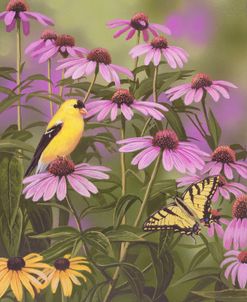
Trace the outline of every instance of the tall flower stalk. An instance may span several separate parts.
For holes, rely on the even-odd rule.
[[[17,124],[19,132],[21,129],[22,131],[22,124],[21,105],[21,85],[20,87],[21,81],[21,64],[22,54],[21,47],[22,47],[21,43],[21,39],[20,20],[18,19],[16,20],[17,24],[16,41],[17,52],[16,55],[16,66],[17,74],[16,78],[17,90],[19,97],[17,103]]]
[[[141,221],[142,216],[145,209],[151,193],[152,188],[158,172],[162,157],[160,154],[156,161],[150,180],[147,186],[143,201],[134,224],[135,227],[138,227]],[[104,298],[103,302],[108,302],[111,294],[113,290],[114,289],[119,276],[120,268],[118,267],[115,272],[113,276],[112,281],[109,285],[108,289]],[[122,249],[120,253],[120,257],[119,261],[120,263],[124,261],[125,261],[130,243],[126,243]]]
[[[51,59],[49,59],[48,62],[48,81],[49,79],[48,86],[48,93],[50,97],[52,94],[52,87],[51,72]],[[53,107],[53,104],[51,100],[50,103],[50,112],[51,118],[54,114]]]
[[[59,95],[62,99],[63,97],[63,95],[64,87],[65,86],[61,85],[59,91]],[[65,71],[66,70],[62,69],[61,77],[61,81],[64,80],[65,76],[64,78]]]
[[[91,91],[93,87],[93,85],[94,85],[97,78],[98,73],[97,69],[94,74],[93,78],[91,82],[87,92],[84,98],[83,102],[86,103],[91,93]]]

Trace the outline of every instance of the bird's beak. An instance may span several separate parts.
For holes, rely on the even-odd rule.
[[[88,113],[86,109],[84,108],[83,108],[79,110],[80,114],[84,115]]]

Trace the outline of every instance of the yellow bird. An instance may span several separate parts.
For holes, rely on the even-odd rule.
[[[29,175],[37,165],[36,173],[44,172],[51,162],[60,157],[67,156],[71,154],[74,150],[78,144],[83,134],[84,128],[84,122],[82,116],[87,113],[83,102],[75,99],[71,99],[64,102],[48,124],[46,131],[42,137],[37,147],[32,160],[25,174],[25,176]]]

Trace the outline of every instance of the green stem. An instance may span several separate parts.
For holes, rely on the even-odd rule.
[[[63,97],[64,86],[60,86],[59,93],[59,95],[62,99]],[[61,76],[61,80],[65,79],[64,78],[65,71],[63,68]]]
[[[162,154],[160,154],[156,161],[151,177],[146,190],[142,204],[137,216],[136,221],[135,219],[134,226],[136,227],[140,224],[144,209],[146,208],[147,202],[149,199],[150,195],[155,179],[157,175],[162,156]],[[115,288],[119,276],[120,268],[119,266],[115,271],[112,280],[112,282],[110,283],[105,296],[103,302],[108,302],[113,289]],[[121,264],[121,262],[125,261],[130,243],[129,242],[124,245],[119,261]]]
[[[201,102],[202,102],[202,107],[204,115],[206,122],[207,124],[208,122],[208,115],[206,107],[206,95],[204,92],[204,95]]]
[[[135,60],[134,66],[134,70],[133,71],[138,67],[139,57],[137,56]],[[139,30],[137,36],[137,41],[136,45],[139,45],[140,43],[140,39],[141,33]],[[134,84],[134,90],[133,88],[134,92],[136,88],[137,73],[134,74],[134,80],[133,78]]]
[[[98,73],[97,71],[96,71],[90,85],[86,94],[84,98],[83,102],[86,103],[89,97],[93,86],[96,80]]]
[[[21,34],[20,25],[20,21],[21,20],[17,19],[17,33],[16,37],[17,49],[16,66],[17,72],[16,83],[18,87],[18,90],[17,90],[19,97],[17,103],[17,123],[18,129],[19,131],[22,129],[22,125],[21,106],[21,96],[20,98],[21,90],[21,85],[20,87],[21,79],[21,55],[22,57],[21,50]]]
[[[157,89],[157,82],[158,70],[158,66],[155,66],[153,80],[153,100],[156,104],[158,102]],[[141,133],[141,135],[142,137],[145,133],[152,119],[152,117],[150,117],[146,122]]]
[[[76,222],[77,228],[81,233],[83,231],[81,225],[79,217],[78,217],[75,209],[72,203],[69,199],[67,195],[65,198],[69,207],[70,211],[72,212]]]
[[[120,153],[121,171],[122,189],[122,196],[124,196],[126,192],[126,170],[125,157],[125,153],[123,152]],[[123,115],[121,115],[121,138],[122,140],[125,139],[125,119]]]
[[[51,76],[51,59],[49,59],[48,62],[48,81],[49,79],[48,86],[48,93],[51,97],[52,93],[52,89]],[[50,103],[50,112],[51,118],[54,114],[53,107],[53,104],[51,100]]]

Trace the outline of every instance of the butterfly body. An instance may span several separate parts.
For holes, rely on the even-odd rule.
[[[191,235],[195,234],[195,235],[199,234],[201,228],[201,224],[209,226],[212,221],[211,208],[211,200],[218,186],[219,179],[218,175],[213,177],[208,177],[199,182],[193,184],[185,190],[181,198],[176,197],[174,203],[157,211],[151,215],[148,219],[144,224],[144,231],[171,230],[175,232],[179,232],[182,234]]]

